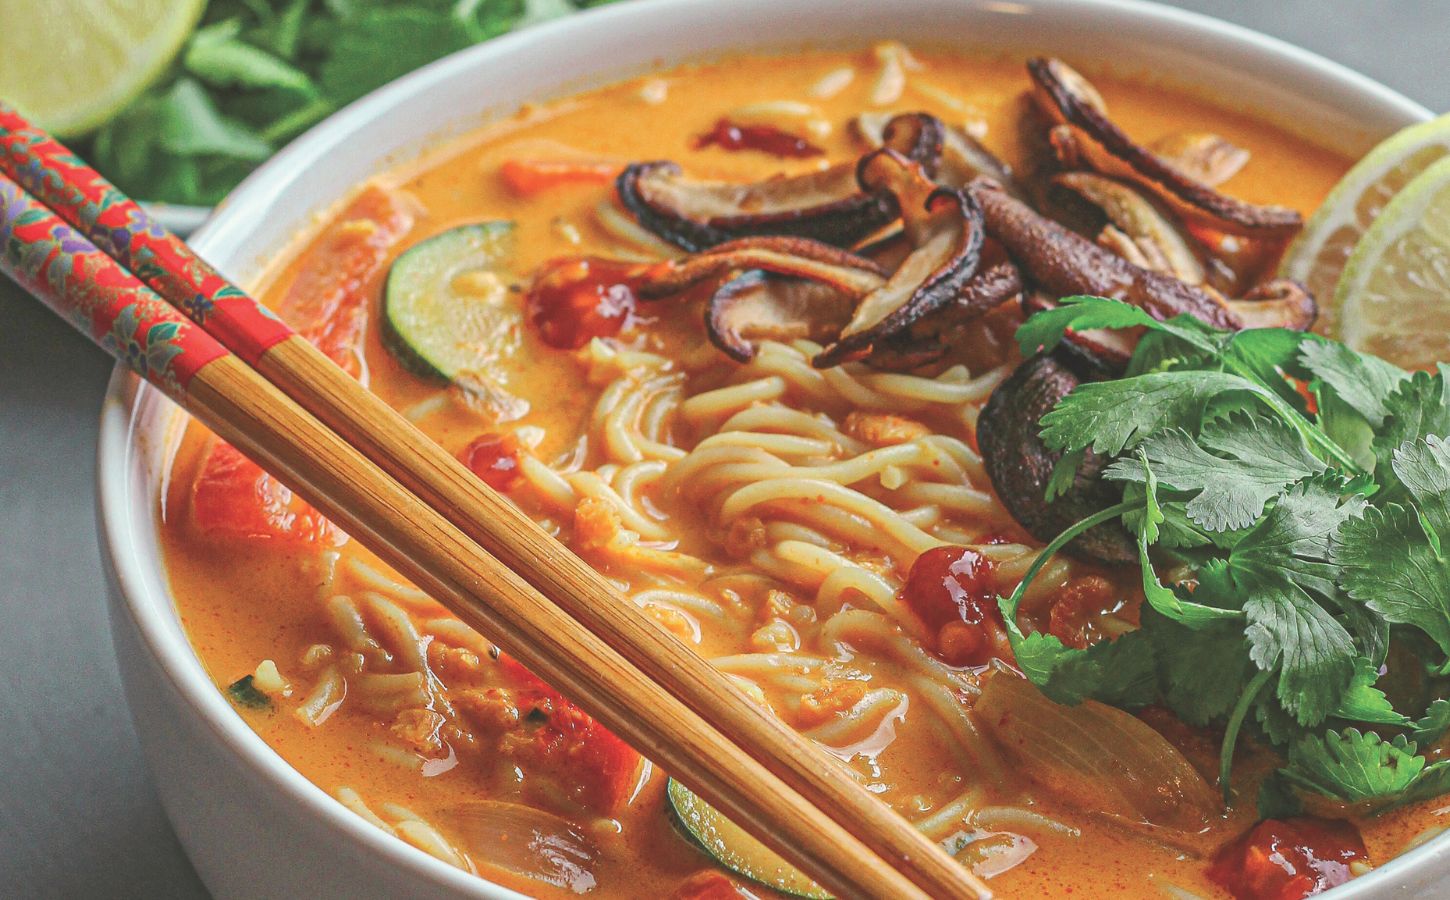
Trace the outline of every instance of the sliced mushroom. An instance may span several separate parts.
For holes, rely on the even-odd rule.
[[[1023,269],[1026,280],[1053,297],[1087,294],[1110,297],[1137,305],[1156,318],[1167,319],[1180,314],[1192,315],[1217,328],[1235,330],[1241,327],[1240,319],[1212,292],[1185,283],[1168,275],[1141,268],[1040,214],[1004,192],[989,180],[979,179],[968,186],[968,193],[979,202],[988,233],[1003,244],[1009,256]]]
[[[1046,487],[1061,454],[1046,450],[1039,437],[1039,420],[1083,380],[1086,374],[1068,355],[1060,353],[1034,356],[1020,364],[1011,377],[996,388],[981,413],[977,425],[977,441],[987,473],[999,498],[1014,518],[1036,539],[1045,543],[1074,523],[1121,500],[1121,492],[1098,477],[1108,460],[1089,452],[1069,491],[1051,502],[1046,499]],[[1136,559],[1136,550],[1129,536],[1116,521],[1093,528],[1067,546],[1070,552],[1110,562],[1130,562]]]
[[[855,163],[841,163],[819,171],[790,176],[776,176],[753,184],[686,180],[676,163],[659,161],[631,164],[616,179],[616,191],[623,205],[646,228],[687,251],[702,250],[739,237],[755,235],[800,236],[843,247],[854,244],[889,224],[899,213],[890,196],[863,192],[857,179]],[[886,131],[887,146],[908,158],[934,169],[942,140],[927,123],[904,124]]]
[[[966,193],[939,188],[927,178],[921,166],[886,147],[862,159],[859,175],[863,188],[874,193],[886,193],[894,196],[901,211],[904,232],[913,249],[882,286],[863,296],[839,337],[812,361],[821,369],[870,354],[873,346],[902,333],[914,323],[951,304],[977,269],[983,238],[981,211]]]
[[[1089,172],[1066,172],[1056,176],[1053,182],[1077,193],[1101,209],[1110,223],[1099,236],[1099,243],[1142,268],[1165,272],[1190,285],[1202,284],[1205,279],[1205,270],[1186,239],[1155,205],[1135,189],[1119,181]]]
[[[645,228],[687,251],[698,251],[747,235],[797,235],[846,246],[887,224],[896,215],[888,199],[861,194],[851,164],[841,164],[816,172],[793,176],[778,176],[753,184],[685,180],[679,167],[670,161],[631,164],[620,175],[615,186],[622,204]]]
[[[700,253],[646,267],[640,278],[635,292],[642,298],[648,300],[676,295],[701,282],[724,277],[731,278],[748,270],[760,270],[822,282],[841,292],[859,296],[879,288],[886,280],[886,271],[871,260],[827,244],[803,238],[783,237],[750,237],[727,242]]]
[[[1305,286],[1292,279],[1280,278],[1264,282],[1250,291],[1241,299],[1228,301],[1229,308],[1242,320],[1245,328],[1283,328],[1299,331],[1306,331],[1312,327],[1317,317],[1317,303]]]
[[[1035,86],[1034,98],[1058,127],[1052,139],[1060,155],[1066,154],[1103,174],[1128,180],[1149,190],[1186,222],[1194,222],[1223,233],[1288,240],[1302,227],[1303,219],[1297,211],[1281,206],[1253,204],[1215,192],[1213,186],[1191,175],[1187,169],[1137,144],[1107,116],[1102,99],[1084,77],[1058,59],[1036,58],[1027,64]]]
[[[727,282],[715,291],[706,309],[706,331],[713,344],[728,356],[740,362],[748,362],[757,352],[757,342],[762,340],[789,341],[804,338],[819,342],[828,341],[839,333],[851,316],[858,296],[825,282],[779,276],[760,271],[749,271]]]
[[[1251,155],[1249,151],[1233,144],[1219,135],[1208,132],[1180,132],[1160,138],[1149,147],[1155,154],[1188,177],[1215,188],[1232,178],[1247,164]]]
[[[924,165],[928,175],[942,186],[960,188],[977,176],[990,177],[1015,194],[1018,190],[1011,168],[964,130],[948,126],[928,113],[909,113],[903,114],[866,112],[858,115],[854,122],[857,133],[873,150],[887,145],[899,148],[911,138],[907,129],[919,129],[925,138],[935,136],[939,157],[930,166]]]
[[[912,369],[937,361],[963,340],[967,329],[997,307],[1018,297],[1023,289],[1021,274],[1017,266],[1005,257],[999,246],[993,242],[984,245],[979,271],[970,278],[951,303],[932,315],[918,320],[904,331],[875,345],[866,362],[874,368],[892,370]]]

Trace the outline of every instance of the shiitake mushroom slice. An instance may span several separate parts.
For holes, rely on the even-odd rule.
[[[1213,186],[1191,174],[1187,166],[1181,166],[1134,142],[1108,115],[1101,97],[1084,77],[1058,58],[1035,58],[1028,62],[1028,70],[1034,83],[1034,99],[1059,128],[1052,137],[1060,153],[1071,156],[1100,173],[1129,180],[1148,189],[1186,222],[1197,223],[1219,233],[1286,240],[1302,229],[1303,219],[1297,211],[1282,206],[1254,204],[1216,192]]]
[[[925,175],[924,168],[886,147],[862,158],[858,176],[865,190],[893,195],[901,212],[904,232],[913,249],[880,287],[861,297],[852,316],[835,341],[813,359],[813,366],[825,368],[871,354],[873,347],[903,333],[915,323],[950,305],[977,271],[983,239],[981,210],[968,194],[938,187]]]
[[[667,161],[632,163],[616,179],[616,191],[622,204],[643,226],[673,244],[693,253],[737,238],[751,235],[800,236],[843,247],[851,246],[889,224],[900,212],[890,195],[861,190],[854,163],[841,163],[823,170],[744,184],[686,179],[678,165]],[[922,120],[886,128],[886,145],[907,158],[934,169],[942,145],[938,125]]]
[[[967,191],[979,204],[988,234],[1001,243],[1030,284],[1049,295],[1059,297],[1085,294],[1115,298],[1140,307],[1162,321],[1180,314],[1190,314],[1219,329],[1238,330],[1243,323],[1214,292],[1187,284],[1169,275],[1141,268],[1039,213],[984,178],[969,184]]]

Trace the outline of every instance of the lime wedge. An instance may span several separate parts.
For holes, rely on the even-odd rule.
[[[1321,302],[1321,322],[1332,335],[1336,333],[1337,310],[1330,302],[1347,261],[1358,242],[1393,197],[1421,172],[1450,153],[1450,114],[1406,128],[1380,143],[1339,181],[1287,252],[1278,274],[1302,281]]]
[[[1410,182],[1387,205],[1352,252],[1338,285],[1334,302],[1340,312],[1339,337],[1356,350],[1373,353],[1407,368],[1426,368],[1450,357],[1450,157],[1435,163]]]
[[[162,74],[199,19],[205,7],[205,0],[49,0],[42,4],[7,3],[0,22],[0,96],[42,126],[62,137],[79,135],[95,128],[117,113]]]

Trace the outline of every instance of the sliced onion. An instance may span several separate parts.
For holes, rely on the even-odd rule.
[[[597,886],[593,868],[598,851],[578,827],[565,819],[541,810],[519,804],[497,801],[480,801],[454,807],[446,814],[462,844],[477,858],[487,860],[491,865],[576,894],[592,891]]]
[[[1164,829],[1183,835],[1201,832],[1222,812],[1217,796],[1190,762],[1158,732],[1129,713],[1091,700],[1071,707],[1052,702],[1026,680],[1013,673],[999,670],[988,677],[974,708],[980,722],[1004,751],[1022,764],[1022,771],[1062,800],[1092,814],[1101,815],[1130,826]]]

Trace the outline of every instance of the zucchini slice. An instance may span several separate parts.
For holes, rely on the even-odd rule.
[[[832,897],[812,880],[725,817],[679,782],[672,778],[668,781],[666,791],[670,808],[678,824],[704,851],[723,867],[748,879],[788,895],[816,900],[828,900]]]
[[[393,263],[387,278],[383,302],[383,343],[405,368],[423,377],[451,383],[461,374],[479,371],[511,350],[517,341],[523,315],[522,305],[509,290],[514,225],[506,221],[491,221],[454,227],[408,249]]]

